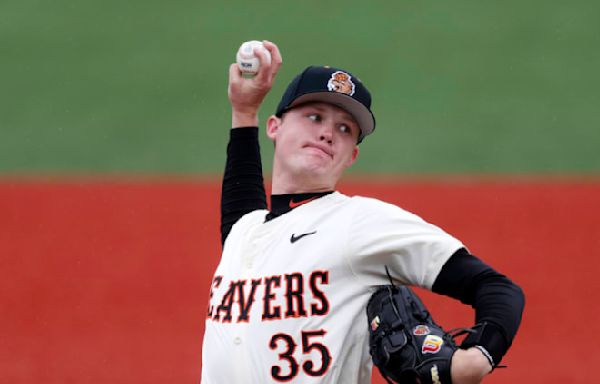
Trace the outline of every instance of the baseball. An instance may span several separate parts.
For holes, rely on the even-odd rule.
[[[239,68],[241,72],[249,74],[256,74],[259,70],[260,66],[260,62],[258,57],[254,55],[254,48],[263,49],[267,54],[267,62],[270,63],[271,61],[271,56],[269,51],[265,49],[262,42],[254,40],[243,43],[240,47],[237,53],[236,58],[237,63]]]

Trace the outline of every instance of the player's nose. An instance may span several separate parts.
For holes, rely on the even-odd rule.
[[[319,139],[322,141],[329,143],[327,144],[332,144],[333,142],[333,132],[335,128],[335,124],[330,121],[328,121],[323,124],[320,125]]]

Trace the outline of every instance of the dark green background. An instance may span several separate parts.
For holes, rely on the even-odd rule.
[[[25,175],[109,173],[162,174],[218,173],[222,170],[230,117],[226,96],[227,70],[241,41],[265,38],[277,42],[284,56],[284,66],[262,113],[262,122],[273,110],[286,83],[308,64],[327,64],[346,68],[359,75],[372,91],[378,124],[376,133],[363,143],[361,157],[352,172],[445,173],[597,173],[600,169],[599,79],[600,57],[600,1],[295,1],[127,1],[105,0],[54,1],[4,0],[0,4],[0,175]],[[270,167],[271,145],[263,141],[265,164]]]

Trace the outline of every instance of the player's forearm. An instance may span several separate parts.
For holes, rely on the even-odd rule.
[[[476,321],[479,325],[474,333],[470,334],[463,343],[463,347],[471,347],[477,345],[483,346],[489,354],[494,364],[497,365],[509,348],[520,324],[524,305],[524,296],[522,290],[514,283],[505,276],[497,272],[477,258],[463,249],[452,256],[444,266],[433,286],[433,291],[442,294],[458,299],[462,302],[470,305],[475,309]]]
[[[223,179],[221,197],[221,235],[223,244],[232,227],[243,215],[257,209],[265,209],[267,205],[263,179],[257,127],[247,127],[250,129],[232,129],[230,133],[230,139],[227,149],[227,160]]]
[[[462,347],[483,346],[486,350],[494,365],[498,365],[510,347],[520,324],[524,305],[524,296],[521,289],[506,277],[501,276],[491,276],[487,279],[482,279],[477,287],[474,301],[472,305],[475,310],[476,320],[479,327],[463,341]]]

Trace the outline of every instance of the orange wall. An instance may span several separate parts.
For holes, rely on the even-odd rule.
[[[0,182],[0,383],[199,383],[201,344],[209,283],[220,253],[218,226],[219,186],[206,182]],[[526,292],[527,304],[522,327],[505,361],[510,368],[496,371],[485,383],[588,383],[600,361],[594,346],[600,341],[597,274],[600,269],[600,182],[489,182],[449,181],[441,183],[421,182],[387,184],[348,182],[341,188],[347,193],[374,196],[400,205],[437,224],[464,241],[471,251],[514,279]],[[471,325],[472,311],[452,300],[422,292],[435,318],[448,327]]]

